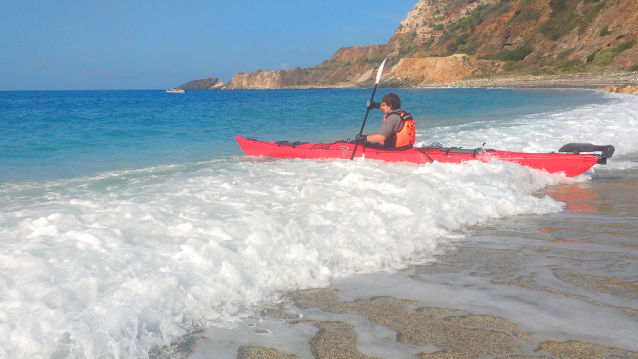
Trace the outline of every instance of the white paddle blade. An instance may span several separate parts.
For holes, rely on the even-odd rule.
[[[377,73],[376,80],[376,84],[378,84],[381,77],[381,76],[383,69],[385,63],[387,59],[387,57],[386,57],[380,66]]]

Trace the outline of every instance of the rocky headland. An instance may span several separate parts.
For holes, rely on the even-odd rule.
[[[206,78],[208,79],[203,79],[190,81],[178,87],[184,90],[210,90],[221,89],[225,84],[217,78]]]
[[[372,86],[378,66],[384,58],[389,58],[379,87],[393,88],[432,87],[592,87],[601,88],[611,85],[638,85],[638,2],[634,0],[419,0],[399,26],[392,38],[385,44],[348,47],[337,50],[331,58],[314,67],[236,74],[229,83],[216,87],[222,89],[254,89],[359,88]]]

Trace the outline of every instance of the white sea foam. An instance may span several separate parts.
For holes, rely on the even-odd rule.
[[[267,161],[236,159],[105,173],[96,177],[48,182],[10,182],[0,185],[0,358],[39,357],[145,357],[152,346],[166,345],[196,327],[231,327],[259,304],[277,301],[282,290],[327,285],[331,279],[361,273],[396,270],[409,262],[425,262],[441,242],[462,232],[466,226],[496,218],[525,214],[543,214],[561,210],[563,204],[535,194],[544,187],[567,182],[589,180],[588,174],[575,179],[544,174],[509,163],[430,164],[423,166],[356,161],[327,162],[300,160]],[[615,145],[620,156],[638,151],[638,98],[615,96],[611,104],[586,106],[563,113],[532,115],[513,121],[436,128],[418,134],[422,145],[433,141],[468,147],[487,141],[487,147],[527,151],[554,151],[567,142],[588,142]]]
[[[122,358],[144,356],[152,346],[166,345],[191,329],[204,326],[227,326],[257,305],[278,300],[279,292],[297,288],[329,285],[329,279],[359,273],[397,270],[407,262],[427,260],[439,243],[469,225],[500,217],[531,213],[539,214],[562,210],[562,203],[533,195],[542,187],[573,180],[544,174],[509,163],[434,164],[425,166],[384,164],[371,161],[344,161],[326,162],[303,160],[257,161],[239,159],[108,173],[95,177],[43,183],[12,183],[0,187],[0,339],[1,357],[64,357],[73,355],[91,358],[110,355]]]
[[[426,145],[436,141],[449,146],[463,146],[467,148],[477,147],[484,143],[486,148],[491,148],[514,151],[535,152],[555,152],[566,143],[591,143],[599,145],[614,145],[616,149],[615,155],[624,155],[638,152],[638,96],[607,94],[612,100],[608,103],[583,106],[570,111],[555,113],[544,113],[532,114],[509,121],[495,120],[490,122],[472,123],[460,126],[446,127],[424,130],[417,130],[419,145]]]

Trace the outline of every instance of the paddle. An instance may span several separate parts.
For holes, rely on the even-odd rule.
[[[387,59],[387,57],[386,57],[380,66],[377,73],[376,80],[370,100],[371,101],[373,101],[375,93],[377,89],[384,65]],[[361,128],[358,136],[357,137],[361,136],[365,126],[366,121],[370,111],[370,108],[367,108],[367,109]],[[355,155],[358,145],[358,141],[355,141],[355,146],[350,160],[352,161]]]

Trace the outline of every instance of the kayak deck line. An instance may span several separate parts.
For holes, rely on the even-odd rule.
[[[354,157],[364,157],[368,159],[390,162],[408,162],[416,164],[421,164],[437,162],[448,163],[459,163],[475,160],[487,162],[493,159],[509,162],[553,173],[563,173],[568,177],[572,177],[582,174],[596,164],[606,164],[607,159],[613,155],[614,147],[610,145],[602,146],[580,143],[570,143],[560,148],[558,153],[533,153],[504,151],[480,148],[466,149],[459,147],[444,147],[440,146],[422,147],[385,148],[378,144],[368,142],[357,145],[353,141],[347,140],[330,143],[319,143],[280,141],[268,142],[236,136],[238,143],[247,156],[264,156],[276,158],[321,159],[350,159],[356,145],[356,151]],[[590,152],[601,152],[596,154]]]

